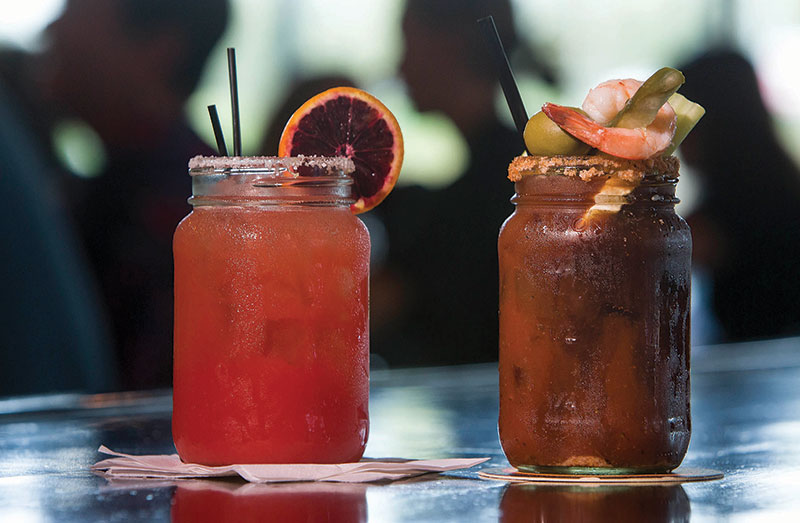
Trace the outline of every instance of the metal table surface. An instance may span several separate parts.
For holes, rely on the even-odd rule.
[[[669,486],[631,487],[583,487],[512,485],[477,478],[476,471],[482,467],[508,466],[497,439],[497,365],[487,365],[378,371],[372,376],[371,431],[366,456],[420,458],[489,456],[492,460],[474,469],[383,484],[354,485],[306,483],[256,486],[237,480],[111,481],[90,472],[89,467],[103,456],[95,451],[101,443],[119,451],[142,454],[174,452],[170,429],[171,398],[169,391],[100,395],[63,395],[0,399],[0,521],[366,521],[749,521],[794,520],[800,512],[800,338],[696,348],[693,355],[692,388],[693,436],[684,465],[724,471],[724,480]]]

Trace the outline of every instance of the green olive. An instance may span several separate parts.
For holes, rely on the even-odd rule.
[[[546,114],[540,111],[532,116],[527,123],[524,132],[524,141],[529,152],[534,155],[546,156],[563,155],[580,155],[588,153],[591,147],[562,130],[558,125],[548,118]],[[585,115],[586,113],[580,109],[574,108]]]

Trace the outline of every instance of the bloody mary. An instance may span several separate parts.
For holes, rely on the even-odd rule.
[[[516,176],[516,210],[503,226],[498,242],[500,274],[500,439],[509,462],[522,470],[567,473],[628,473],[668,471],[680,465],[690,438],[689,385],[689,310],[691,239],[687,224],[674,211],[678,162],[674,157],[634,161],[595,156],[551,157],[518,157],[510,168]]]

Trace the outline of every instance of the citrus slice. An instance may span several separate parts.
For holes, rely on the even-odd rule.
[[[278,156],[316,155],[321,156],[343,156],[351,158],[355,164],[353,194],[356,201],[351,205],[351,212],[362,213],[375,207],[391,192],[398,178],[403,158],[403,140],[400,128],[394,116],[377,98],[362,90],[350,87],[336,87],[316,95],[303,104],[288,121],[280,138]]]

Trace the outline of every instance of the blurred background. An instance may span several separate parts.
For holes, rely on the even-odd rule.
[[[269,122],[292,84],[299,79],[332,74],[349,76],[389,105],[403,128],[407,155],[400,184],[444,185],[458,175],[466,160],[466,147],[449,121],[439,115],[416,111],[396,73],[403,50],[401,22],[405,0],[343,0],[333,3],[322,0],[233,0],[229,26],[211,55],[199,85],[185,108],[192,126],[211,145],[214,141],[205,106],[216,102],[222,122],[230,122],[225,47],[236,47],[239,70],[244,152],[254,154],[265,135],[265,122]],[[793,60],[800,55],[800,4],[791,0],[774,0],[767,3],[750,0],[679,0],[642,2],[634,6],[622,0],[610,0],[601,6],[589,0],[574,0],[559,3],[542,0],[512,0],[521,48],[536,49],[558,73],[558,87],[552,86],[527,70],[524,57],[515,75],[530,113],[545,101],[579,104],[589,87],[612,77],[644,78],[663,64],[678,65],[710,46],[729,44],[742,52],[756,67],[760,87],[780,137],[796,160],[800,160],[800,73]],[[33,0],[5,5],[0,23],[0,44],[34,50],[42,48],[42,30],[59,15],[67,0]],[[54,137],[62,160],[77,173],[88,176],[101,171],[102,153],[98,140],[77,121],[60,126]],[[684,211],[692,202],[690,183],[681,183]],[[512,122],[498,90],[499,115]]]
[[[197,85],[177,102],[164,93],[164,107],[181,107],[188,130],[209,145],[214,143],[206,106],[216,103],[227,134],[231,134],[225,47],[236,47],[244,154],[274,154],[275,133],[290,114],[285,107],[295,107],[328,82],[354,84],[375,94],[395,113],[405,136],[405,161],[399,186],[433,192],[449,188],[473,165],[481,147],[446,108],[424,107],[408,85],[408,69],[404,65],[409,31],[425,32],[406,17],[406,0],[231,0],[227,24],[202,67]],[[775,146],[787,160],[765,171],[784,170],[791,179],[800,160],[800,74],[795,62],[800,53],[800,3],[793,1],[675,0],[632,3],[623,0],[550,2],[545,0],[511,0],[514,36],[500,35],[517,41],[510,58],[529,114],[546,101],[578,106],[589,88],[609,78],[644,78],[663,65],[679,67],[700,64],[696,59],[711,50],[725,50],[699,69],[709,71],[732,64],[742,68],[723,81],[735,83],[752,72],[755,101],[745,97],[738,100],[765,111],[766,151]],[[742,226],[705,219],[702,200],[702,160],[684,162],[679,190],[679,212],[687,218],[699,214],[698,229],[712,240],[699,239],[701,245],[694,286],[693,340],[697,344],[794,334],[800,326],[795,314],[779,325],[736,332],[725,324],[741,324],[741,320],[719,318],[714,305],[714,287],[732,286],[715,280],[714,266],[723,250],[713,243],[721,227]],[[92,180],[120,162],[120,153],[100,124],[87,122],[80,111],[69,111],[41,123],[22,115],[46,150],[42,157],[76,178]],[[0,26],[4,79],[18,90],[26,85],[24,56],[37,56],[53,41],[54,31],[44,32],[71,4],[79,17],[90,17],[104,3],[91,0],[29,0],[4,3]],[[52,389],[86,388],[92,391],[169,385],[166,370],[143,381],[118,375],[135,363],[120,363],[121,353],[103,356],[115,337],[114,327],[84,332],[82,345],[97,347],[74,366],[86,367],[89,360],[108,370],[108,379],[57,384],[54,376],[45,379]],[[373,235],[376,284],[391,293],[392,281],[381,279],[381,264],[390,257],[391,217],[371,212],[364,217]],[[76,268],[69,280],[86,281],[75,307],[96,311],[69,321],[90,324],[110,314],[94,286],[92,272]],[[782,232],[770,249],[783,242],[783,282],[796,273],[794,261],[796,212],[769,216]],[[391,345],[392,330],[376,334],[373,344],[376,365],[414,364],[397,357]],[[498,87],[491,102],[502,124],[511,127],[510,117]],[[467,4],[455,0],[441,3],[442,20],[456,16]],[[786,205],[772,205],[783,209],[797,206],[796,180],[785,182]],[[373,321],[384,321],[380,293],[373,288]],[[323,78],[298,96],[289,97],[300,82]],[[7,386],[7,393],[42,390],[41,386]],[[472,361],[491,361],[493,348],[468,359]],[[748,205],[750,188],[736,196],[739,208]],[[464,83],[448,86],[454,98],[470,86]],[[19,306],[6,295],[2,298],[5,312]],[[503,178],[507,154],[492,177]],[[721,81],[714,87],[722,93],[735,91]],[[188,178],[175,192],[188,197]],[[755,259],[752,264],[775,267],[772,261]],[[173,229],[171,213],[159,217]],[[421,363],[463,362],[456,358],[444,361],[415,361]],[[155,359],[168,360],[170,355],[161,350]],[[736,99],[725,110],[737,114]],[[0,354],[14,351],[10,346],[0,346]],[[484,76],[493,82],[494,72],[486,69]],[[6,220],[4,234],[16,227]],[[512,206],[503,203],[502,213],[509,214]],[[751,121],[741,122],[746,135]],[[12,268],[3,276],[14,280]],[[391,195],[385,213],[392,212]],[[687,90],[694,79],[687,73]],[[765,286],[756,277],[754,286]]]

